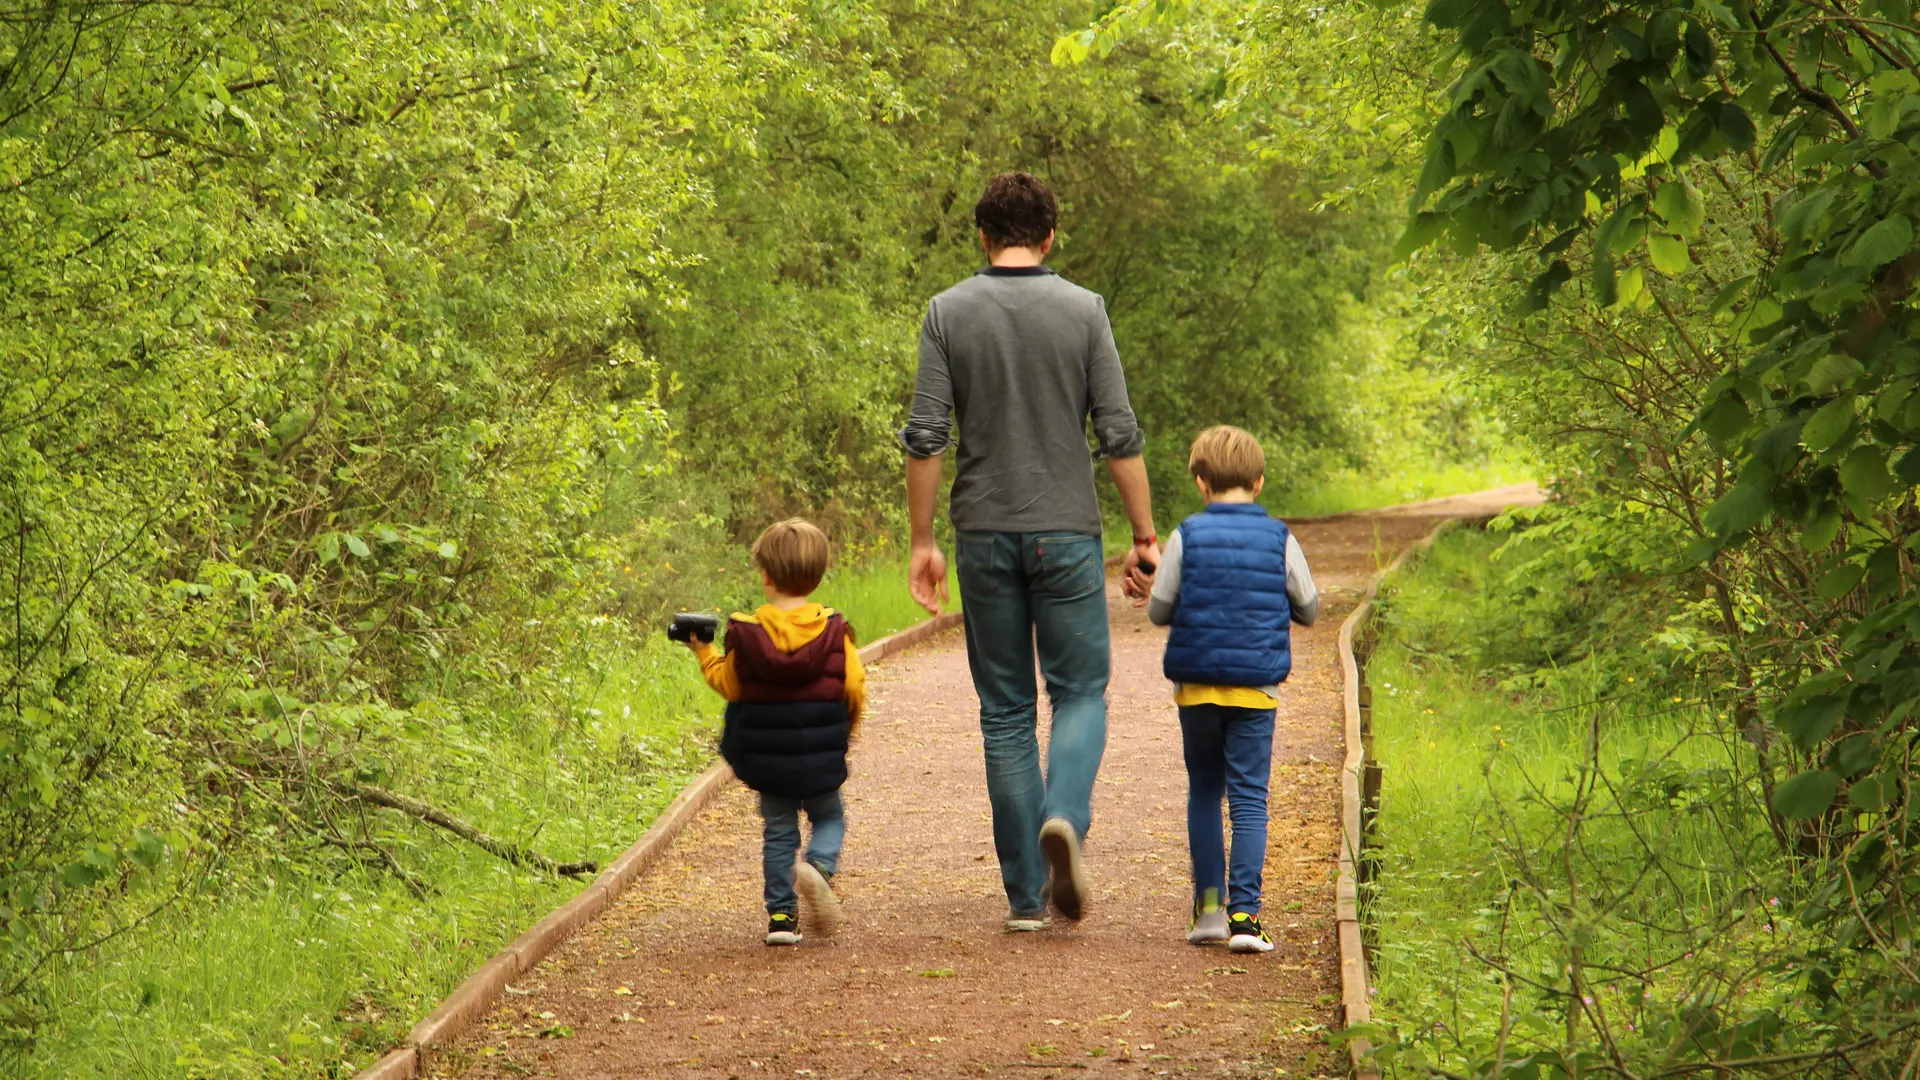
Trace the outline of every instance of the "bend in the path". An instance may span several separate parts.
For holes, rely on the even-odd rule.
[[[1333,1064],[1320,1037],[1339,994],[1332,888],[1343,743],[1336,630],[1378,569],[1444,517],[1490,515],[1509,503],[1537,500],[1537,491],[1505,490],[1375,513],[1301,522],[1295,527],[1326,596],[1318,624],[1296,630],[1296,672],[1283,690],[1276,731],[1265,919],[1281,943],[1275,954],[1245,958],[1183,942],[1188,893],[1184,817],[1185,781],[1174,709],[1158,668],[1165,634],[1115,597],[1109,749],[1099,782],[1088,856],[1096,892],[1089,919],[1037,935],[1004,935],[998,926],[1006,907],[991,846],[976,705],[959,636],[951,633],[871,671],[873,713],[855,756],[845,860],[838,881],[848,920],[838,939],[773,950],[760,944],[758,818],[749,792],[734,788],[685,833],[659,867],[514,989],[475,1032],[435,1064],[436,1074],[479,1080],[533,1075],[582,1080],[621,1078],[1072,1076],[1103,1074],[1245,1077],[1310,1074]]]

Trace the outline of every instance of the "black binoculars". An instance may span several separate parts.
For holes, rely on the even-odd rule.
[[[670,622],[666,632],[670,640],[683,643],[696,639],[710,643],[714,641],[720,620],[717,616],[700,613],[687,613],[683,612],[675,615]]]

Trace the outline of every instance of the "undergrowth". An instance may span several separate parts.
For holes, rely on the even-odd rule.
[[[415,826],[393,853],[430,891],[418,897],[392,874],[373,864],[325,873],[288,842],[235,845],[259,858],[215,860],[149,898],[153,917],[91,951],[50,962],[46,992],[51,1022],[29,1048],[0,1063],[6,1076],[28,1078],[187,1076],[199,1078],[345,1077],[403,1039],[407,1029],[484,960],[585,884],[518,869],[438,830]],[[443,774],[434,778],[437,795],[495,837],[537,848],[559,859],[591,859],[602,866],[635,840],[688,780],[712,760],[721,703],[705,686],[688,654],[653,628],[596,619],[566,650],[572,661],[546,685],[503,695],[499,711],[474,711],[434,726]],[[882,552],[865,564],[833,569],[815,597],[845,613],[866,644],[926,617],[907,595],[904,556]],[[757,592],[750,581],[715,587],[715,608],[753,607]]]
[[[1725,712],[1688,673],[1663,622],[1667,599],[1658,584],[1601,568],[1578,551],[1530,550],[1525,529],[1504,551],[1502,537],[1464,530],[1442,537],[1425,560],[1383,587],[1378,643],[1366,665],[1374,712],[1374,755],[1386,768],[1364,916],[1373,948],[1375,1016],[1370,1028],[1389,1076],[1462,1076],[1681,1075],[1699,1058],[1763,1061],[1801,1028],[1843,1020],[1794,916],[1805,896],[1791,862],[1773,844],[1752,772],[1752,746],[1729,731]]]

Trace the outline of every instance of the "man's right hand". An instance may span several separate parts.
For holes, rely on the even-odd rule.
[[[916,546],[911,550],[909,570],[909,588],[913,599],[933,615],[940,615],[943,605],[949,602],[946,561],[937,546],[930,545]]]
[[[1122,592],[1133,600],[1136,607],[1144,606],[1152,588],[1154,575],[1161,557],[1157,541],[1132,546],[1125,558],[1122,569]]]

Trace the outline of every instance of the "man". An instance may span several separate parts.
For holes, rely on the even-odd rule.
[[[934,540],[933,519],[952,422],[958,425],[957,471],[950,498],[969,662],[979,699],[995,844],[1010,908],[1007,930],[1034,931],[1048,926],[1047,903],[1068,919],[1080,919],[1090,896],[1080,848],[1090,824],[1091,791],[1104,750],[1110,654],[1100,516],[1086,422],[1121,494],[1134,536],[1125,563],[1128,594],[1143,597],[1159,557],[1142,454],[1144,439],[1131,409],[1103,298],[1060,278],[1042,263],[1054,240],[1058,204],[1045,183],[1023,172],[994,176],[975,208],[975,222],[990,265],[931,300],[924,320],[912,413],[904,431],[911,530],[910,589],[917,602],[936,614],[946,597],[946,563]],[[1053,709],[1048,766],[1044,779],[1038,761],[1035,648]]]

